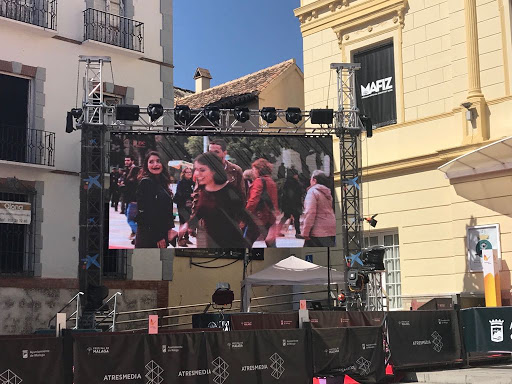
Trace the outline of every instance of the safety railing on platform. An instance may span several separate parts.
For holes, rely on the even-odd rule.
[[[172,328],[185,327],[190,328],[192,325],[191,316],[207,313],[235,313],[241,311],[240,300],[234,300],[232,308],[220,310],[213,310],[210,303],[202,303],[141,310],[125,311],[117,313],[117,318],[126,317],[136,317],[123,320],[116,320],[116,326],[123,328],[118,331],[126,332],[137,331],[148,329],[148,326],[131,328],[130,325],[148,323],[148,314],[158,314],[160,321],[159,328]],[[291,297],[292,300],[250,305],[252,310],[258,309],[258,312],[266,312],[265,308],[286,307],[291,310],[294,304],[298,305],[301,300],[293,300],[294,296],[317,294],[321,293],[326,294],[328,290],[312,290],[308,291],[294,292],[279,294],[256,297],[251,298],[251,302],[259,302],[284,297]],[[322,301],[322,299],[306,299],[307,302]],[[182,313],[177,313],[165,314],[165,312],[179,312],[184,310],[188,312]],[[179,320],[190,318],[190,320],[181,321]],[[137,317],[143,315],[145,317]]]
[[[80,314],[81,306],[81,302],[80,297],[85,294],[83,292],[79,292],[68,301],[67,304],[62,307],[48,322],[48,328],[51,328],[51,322],[55,319],[56,319],[58,313],[61,313],[66,309],[74,302],[76,301],[76,310],[66,317],[66,322],[70,321],[74,321],[75,323],[74,327],[71,328],[73,329],[77,329],[78,327],[78,321]]]
[[[114,332],[116,327],[117,305],[117,297],[122,295],[122,292],[117,292],[111,296],[95,314],[97,321],[95,326],[100,326],[104,321],[108,319],[112,319],[112,322],[108,329],[108,331]],[[113,301],[113,307],[105,316],[101,310],[106,307],[110,310],[109,303]]]

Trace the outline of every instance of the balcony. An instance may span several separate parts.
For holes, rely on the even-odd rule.
[[[55,164],[55,133],[46,131],[31,129],[26,129],[25,127],[0,124],[0,160],[19,162],[53,167]]]
[[[84,10],[84,40],[91,40],[139,52],[144,52],[144,24],[140,22],[124,17],[91,8]]]
[[[29,24],[47,29],[56,30],[57,26],[57,0],[0,0],[0,16],[24,23]]]

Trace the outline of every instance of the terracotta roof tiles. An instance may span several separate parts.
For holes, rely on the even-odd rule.
[[[225,108],[233,102],[246,102],[250,99],[254,98],[282,73],[295,64],[295,60],[291,59],[242,77],[211,88],[199,93],[182,98],[177,104],[186,105],[193,109],[198,109],[213,104]]]

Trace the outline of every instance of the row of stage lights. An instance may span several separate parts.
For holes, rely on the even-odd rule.
[[[251,111],[248,107],[238,106],[233,109],[228,109],[233,115],[237,122],[244,123],[249,121],[254,112],[258,113],[262,120],[269,124],[275,123],[279,115],[284,115],[287,122],[296,125],[300,123],[304,117],[309,116],[311,124],[326,125],[330,125],[333,123],[334,113],[333,109],[311,109],[308,114],[297,107],[290,107],[285,110],[278,110],[274,107],[264,107],[258,111]],[[173,110],[175,122],[181,125],[187,125],[193,121],[199,115],[203,116],[213,124],[218,125],[221,118],[222,110],[216,106],[207,106],[202,109],[192,109],[186,105],[176,105]],[[139,105],[121,104],[115,107],[116,120],[121,121],[138,121],[141,112]],[[149,104],[146,111],[149,116],[152,123],[158,120],[164,115],[165,111],[164,107],[160,104]],[[372,123],[370,118],[361,114],[360,119],[367,133],[367,137],[372,137]],[[84,111],[80,108],[74,108],[68,114],[68,124],[66,129],[67,133],[72,131],[72,121],[70,130],[68,130],[70,115],[77,120],[81,118]]]

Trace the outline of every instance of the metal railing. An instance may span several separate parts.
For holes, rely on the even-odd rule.
[[[112,322],[108,329],[108,331],[112,331],[113,332],[115,331],[117,311],[117,297],[122,295],[122,293],[121,292],[117,292],[109,298],[104,304],[102,307],[106,307],[110,309],[109,307],[109,303],[113,300],[113,306],[112,310],[105,315],[101,314],[100,310],[96,312],[95,315],[99,321],[95,324],[98,326],[106,320],[110,318],[112,319]]]
[[[0,16],[47,29],[56,30],[57,26],[57,0],[0,0]]]
[[[68,301],[68,303],[61,308],[48,322],[48,328],[52,327],[51,326],[51,322],[55,319],[56,319],[58,313],[60,313],[73,303],[75,300],[76,302],[76,310],[68,316],[66,317],[66,321],[74,320],[75,324],[73,328],[71,329],[77,329],[78,327],[78,323],[79,315],[81,307],[81,303],[80,298],[84,293],[80,291]]]
[[[214,313],[219,311],[212,310],[211,303],[194,304],[168,307],[149,309],[119,312],[118,317],[135,316],[139,317],[117,321],[116,324],[126,328],[120,331],[127,332],[147,330],[148,327],[129,328],[129,326],[138,323],[148,322],[148,314],[160,314],[163,312],[179,312],[183,310],[187,310],[187,312],[181,313],[176,313],[159,316],[160,321],[159,328],[167,328],[190,327],[193,321],[179,321],[185,318],[189,318],[197,314]],[[325,294],[328,290],[316,290],[314,291],[307,291],[270,295],[251,298],[251,302],[257,302],[284,297],[291,297],[292,300],[261,304],[251,305],[252,310],[258,308],[258,311],[265,312],[265,308],[283,307],[281,306],[289,307],[295,304],[299,304],[299,300],[293,300],[293,297],[305,294]],[[240,300],[234,300],[233,305],[238,304],[235,307],[223,310],[222,312],[241,312]],[[315,301],[320,301],[323,299],[315,299],[311,300],[307,300],[308,302]],[[169,320],[177,322],[166,324]]]
[[[0,124],[0,160],[4,160],[42,165],[50,166],[54,166],[55,162],[55,133],[41,130],[32,129],[28,129],[22,126],[16,126],[5,124]]]
[[[84,40],[92,40],[140,52],[144,52],[144,23],[117,15],[91,8],[84,10]]]

